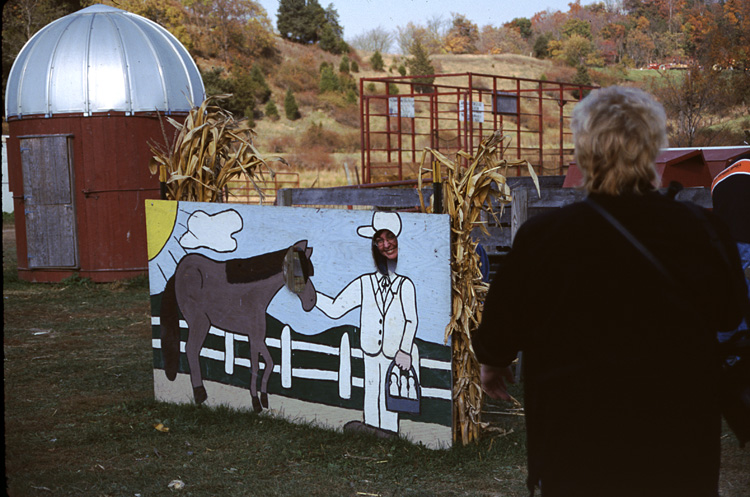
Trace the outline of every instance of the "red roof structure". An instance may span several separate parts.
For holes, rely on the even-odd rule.
[[[737,160],[750,157],[750,146],[733,146],[729,147],[714,147],[672,148],[663,149],[656,160],[656,170],[661,179],[659,187],[667,187],[671,181],[677,181],[684,187],[701,187],[710,188],[712,180],[717,174]],[[576,187],[582,184],[582,174],[575,163],[570,163],[563,187]]]

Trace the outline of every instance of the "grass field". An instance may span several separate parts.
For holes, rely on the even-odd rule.
[[[3,235],[5,426],[7,487],[9,496],[83,496],[139,497],[175,495],[204,496],[526,496],[523,418],[499,414],[504,405],[488,404],[485,416],[495,427],[514,431],[506,437],[490,432],[480,443],[436,452],[401,440],[386,441],[365,436],[357,437],[248,412],[159,403],[153,400],[151,337],[148,286],[145,277],[122,283],[94,284],[75,278],[60,284],[28,284],[17,279],[14,228],[4,222]],[[739,451],[733,435],[726,433],[723,440],[722,496],[727,497],[750,497],[750,450]],[[180,492],[167,487],[174,479],[186,484]],[[161,423],[168,431],[155,429]]]

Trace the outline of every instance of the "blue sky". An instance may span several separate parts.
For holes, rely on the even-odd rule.
[[[455,12],[464,15],[481,28],[488,24],[498,26],[517,17],[531,17],[536,13],[547,9],[564,11],[568,10],[569,0],[524,0],[518,1],[474,0],[470,2],[459,2],[455,0],[340,0],[336,1],[318,0],[325,9],[331,2],[336,9],[344,29],[344,37],[346,41],[356,36],[379,26],[393,30],[398,26],[404,26],[409,22],[425,25],[427,20],[440,15],[446,20],[451,19],[451,13]],[[275,28],[279,0],[257,0],[265,8]],[[594,0],[581,0],[582,5],[592,4]]]

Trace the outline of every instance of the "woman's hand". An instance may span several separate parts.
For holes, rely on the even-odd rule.
[[[480,366],[480,378],[483,391],[493,399],[510,401],[511,397],[507,391],[506,381],[513,384],[513,375],[509,366],[503,368],[482,364]]]
[[[397,366],[402,370],[407,371],[411,368],[411,364],[412,360],[411,356],[405,352],[399,350],[394,357],[394,361]]]

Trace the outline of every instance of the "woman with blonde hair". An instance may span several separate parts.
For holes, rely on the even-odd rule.
[[[544,497],[571,496],[645,496],[718,497],[721,418],[717,402],[719,366],[716,332],[735,328],[741,317],[745,286],[737,253],[725,226],[711,215],[659,194],[654,160],[666,141],[666,120],[663,108],[645,92],[631,88],[613,87],[594,91],[574,108],[572,125],[577,163],[583,174],[587,200],[529,219],[518,231],[511,251],[501,264],[486,300],[481,324],[472,341],[480,364],[483,389],[494,398],[508,399],[505,381],[510,378],[508,366],[520,350],[524,351],[524,383],[530,492],[540,487]]]

